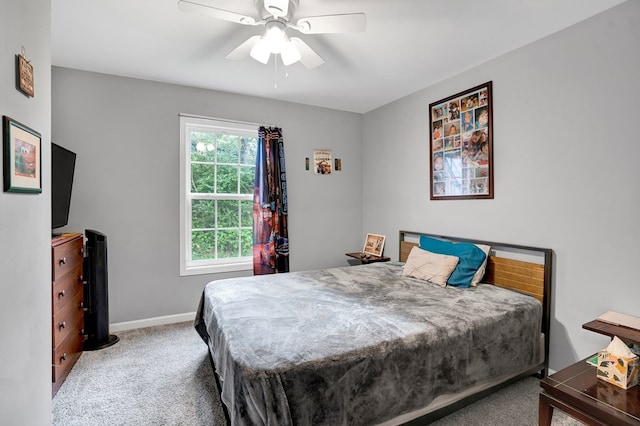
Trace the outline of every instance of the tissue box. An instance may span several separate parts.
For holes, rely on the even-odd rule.
[[[635,386],[638,382],[638,356],[627,358],[623,358],[610,354],[608,351],[604,350],[598,353],[597,377],[603,380],[625,389]]]

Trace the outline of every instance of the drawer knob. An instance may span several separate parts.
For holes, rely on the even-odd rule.
[[[64,353],[63,354],[60,358],[61,363],[62,361],[66,361],[67,357],[67,355],[68,354]]]
[[[59,293],[59,297],[64,297],[66,293],[65,294],[65,290],[61,290]]]
[[[85,303],[81,302],[79,304],[79,309],[85,310],[84,309],[84,304]]]
[[[64,321],[61,323],[60,323],[59,327],[61,330],[66,328],[66,322]]]
[[[61,265],[65,265],[67,262],[67,261],[66,257],[62,257],[64,258],[61,258],[59,262]]]

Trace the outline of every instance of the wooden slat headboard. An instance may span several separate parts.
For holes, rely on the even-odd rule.
[[[399,260],[405,263],[412,248],[419,245],[417,242],[407,240],[407,236],[415,238],[423,235],[451,242],[467,242],[488,245],[492,248],[487,264],[487,268],[482,282],[530,295],[538,299],[543,304],[542,331],[545,336],[545,368],[542,375],[545,375],[548,366],[551,301],[552,269],[553,250],[549,249],[518,245],[507,243],[500,243],[442,236],[410,231],[400,231],[399,252]],[[508,253],[530,253],[541,259],[541,263],[530,262],[508,257]],[[501,255],[495,255],[496,251]]]
[[[487,264],[487,268],[482,282],[517,291],[536,297],[540,302],[544,303],[544,273],[545,275],[544,265],[540,264],[490,255]],[[412,248],[419,245],[417,243],[406,241],[400,241],[400,261],[405,263]]]

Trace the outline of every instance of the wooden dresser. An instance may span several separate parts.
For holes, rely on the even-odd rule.
[[[69,233],[52,238],[52,380],[52,396],[56,393],[70,371],[82,353],[84,337],[83,267],[84,255],[84,238],[82,233]]]

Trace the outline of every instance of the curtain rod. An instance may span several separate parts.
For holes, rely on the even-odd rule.
[[[240,124],[257,126],[274,127],[279,127],[272,124],[265,125],[265,124],[250,122],[238,120],[234,120],[218,118],[205,116],[191,114],[179,113],[179,116],[184,117],[194,118],[207,119],[230,123],[235,123]]]

